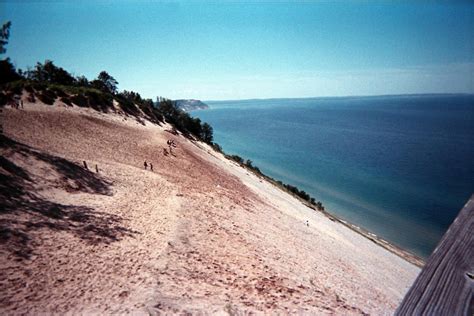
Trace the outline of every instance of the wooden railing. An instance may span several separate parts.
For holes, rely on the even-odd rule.
[[[474,198],[473,194],[443,237],[403,300],[395,315],[474,315]]]

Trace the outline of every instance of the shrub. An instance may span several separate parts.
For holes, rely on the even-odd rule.
[[[212,143],[211,145],[213,149],[220,153],[223,153],[222,147],[217,143]]]
[[[9,93],[18,95],[22,93],[24,85],[24,83],[22,80],[18,80],[16,81],[10,82],[3,84],[0,85],[0,91],[2,91],[6,93]],[[1,75],[1,71],[0,73]]]
[[[82,94],[78,94],[76,95],[75,95],[70,98],[73,103],[80,107],[88,107],[88,101],[86,97]]]
[[[61,96],[60,101],[69,106],[72,106],[72,103],[70,98],[68,97],[62,97]]]
[[[56,95],[54,91],[47,89],[41,91],[40,92],[37,96],[42,102],[49,105],[53,105],[56,98]]]
[[[112,98],[109,94],[105,94],[100,92],[91,91],[87,91],[86,96],[88,100],[89,106],[90,106],[96,110],[104,112],[107,112],[108,110],[112,105]]]
[[[226,156],[229,158],[240,164],[243,164],[244,162],[243,158],[239,157],[241,156],[235,155],[229,155],[231,156]]]
[[[136,105],[131,101],[125,98],[118,96],[116,96],[116,98],[119,103],[122,110],[128,114],[133,116],[137,116],[139,115],[139,111]]]
[[[21,76],[17,73],[15,68],[13,64],[11,63],[9,58],[2,60],[0,60],[0,73],[2,74],[0,77],[0,84],[2,84],[14,81],[21,79]]]
[[[51,86],[49,89],[55,93],[57,97],[67,97],[67,95],[64,91],[60,86],[54,85],[55,86]]]

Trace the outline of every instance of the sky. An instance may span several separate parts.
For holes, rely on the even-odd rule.
[[[474,93],[474,2],[464,1],[453,2],[439,1],[359,2],[355,1],[321,2],[233,2],[71,1],[0,1],[0,23],[12,21],[11,35],[6,54],[18,68],[25,69],[47,59],[75,74],[93,79],[104,69],[118,80],[120,90],[133,90],[145,97],[154,98],[158,95],[173,99],[190,98],[209,100],[264,98],[433,93]]]

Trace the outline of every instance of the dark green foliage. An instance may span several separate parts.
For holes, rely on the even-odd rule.
[[[222,147],[217,143],[212,143],[211,145],[213,149],[220,153],[223,153]]]
[[[41,82],[54,83],[62,85],[72,85],[77,81],[72,75],[62,68],[56,66],[51,60],[47,60],[42,64],[38,62],[33,70],[27,71],[27,78],[34,81]]]
[[[72,106],[72,103],[70,98],[68,97],[62,97],[61,96],[60,101],[69,106]]]
[[[242,165],[244,164],[244,159],[241,157],[237,155],[232,155],[228,156],[225,156],[228,158],[235,161],[236,162]]]
[[[115,96],[116,100],[118,101],[122,110],[126,113],[133,116],[138,116],[140,112],[134,102],[124,97],[123,95],[119,94]]]
[[[296,187],[288,184],[284,184],[284,187],[289,191],[298,196],[304,200],[310,201],[310,195],[305,192],[306,191],[301,191]]]
[[[142,100],[138,103],[141,110],[149,117],[152,122],[156,123],[163,122],[164,119],[162,114],[160,113],[158,109],[155,108],[152,99],[146,99]]]
[[[47,89],[47,88],[51,85],[43,82],[34,82],[33,80],[32,84],[32,88],[37,91],[39,91]]]
[[[159,103],[157,108],[162,114],[167,121],[172,124],[185,135],[193,135],[199,139],[207,143],[212,144],[213,136],[213,131],[211,126],[207,123],[201,124],[201,120],[198,118],[194,118],[189,115],[190,114],[179,109],[173,101],[166,99],[162,99]]]
[[[319,201],[315,203],[311,203],[314,204],[317,208],[318,210],[323,211],[325,210],[325,208],[320,201]]]
[[[245,163],[245,167],[246,167],[251,170],[258,175],[262,175],[262,174],[259,168],[253,165],[253,162],[251,160],[247,159]]]
[[[11,93],[15,95],[19,95],[22,93],[23,89],[23,83],[20,81],[15,81],[7,84],[8,90]]]
[[[9,58],[4,59],[0,61],[0,85],[18,80],[22,78],[22,76],[18,74],[14,66],[11,62]],[[6,53],[6,47],[5,47],[8,43],[9,35],[10,37],[10,32],[11,22],[9,21],[2,25],[0,32],[0,54]],[[2,102],[8,103],[8,100],[3,100]],[[7,96],[5,93],[5,99]]]
[[[205,142],[209,144],[212,144],[213,140],[213,129],[208,123],[204,123],[202,126],[201,133],[201,139]]]
[[[316,200],[303,190],[300,191],[297,187],[287,184],[285,184],[280,181],[276,181],[279,185],[283,187],[290,192],[295,195],[307,201],[311,204],[315,206],[318,210],[322,211],[326,210],[325,209],[321,202]]]
[[[7,59],[1,60],[0,61],[0,84],[3,84],[9,82],[15,81],[21,79],[21,77],[16,71],[14,66],[10,61],[8,57]]]
[[[122,92],[118,94],[122,96],[122,97],[130,101],[134,102],[141,103],[143,100],[140,95],[140,94],[133,91],[129,91],[125,90]]]
[[[78,76],[76,79],[76,85],[82,87],[89,87],[90,85],[89,81],[86,77],[82,75],[83,76]]]
[[[4,54],[6,52],[6,48],[5,47],[8,43],[8,41],[10,33],[11,22],[9,21],[5,23],[4,23],[1,29],[0,30],[0,54]]]
[[[49,90],[50,90],[55,93],[57,97],[66,97],[67,95],[64,91],[60,86],[53,86],[55,85],[51,86],[50,85]]]
[[[297,196],[315,206],[319,211],[324,211],[324,207],[320,201],[316,202],[316,200],[309,195],[309,194],[302,190],[301,191],[296,187],[289,184],[284,184],[281,180],[276,180],[263,174],[259,168],[254,165],[252,161],[248,159],[244,162],[243,158],[237,155],[225,155],[227,158],[232,160],[252,171],[259,176],[261,176],[273,182],[286,190],[292,194]],[[218,151],[222,152],[221,147],[217,144],[214,143],[213,146],[218,146],[216,147],[220,149]]]
[[[85,94],[88,101],[89,106],[99,111],[106,112],[112,105],[112,101],[113,101],[112,97],[108,94],[106,94],[94,91],[87,91]]]
[[[83,107],[88,107],[88,101],[86,97],[82,94],[79,94],[75,95],[70,98],[72,102],[78,106]]]
[[[42,102],[49,105],[53,105],[55,100],[57,96],[55,92],[54,91],[49,89],[45,89],[38,93],[37,96]]]
[[[163,117],[161,113],[154,107],[154,102],[150,99],[142,99],[139,93],[124,90],[124,91],[116,94],[115,97],[121,105],[123,110],[127,113],[131,115],[139,115],[139,109],[146,115],[147,115],[152,122],[158,123],[163,121]]]
[[[102,91],[107,93],[114,94],[117,92],[118,81],[105,71],[103,71],[99,74],[97,79],[91,82],[92,86]]]
[[[165,99],[163,100],[162,100],[158,103],[157,107],[161,113],[162,113],[166,120],[170,122],[171,123],[175,123],[173,122],[177,121],[178,117],[180,114],[180,110],[175,106],[171,100]]]

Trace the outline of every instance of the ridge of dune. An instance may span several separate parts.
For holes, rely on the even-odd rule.
[[[118,114],[104,114],[90,109],[25,103],[25,110],[4,108],[1,120],[5,137],[2,141],[1,192],[3,201],[0,219],[0,310],[3,314],[28,313],[138,313],[148,314],[171,313],[249,313],[392,314],[419,272],[419,268],[381,247],[345,226],[307,207],[294,197],[224,157],[205,144],[169,132],[171,125],[159,125]],[[162,154],[168,138],[178,143],[171,156]],[[144,170],[143,161],[153,162],[154,171]],[[90,171],[83,168],[82,161],[87,161]]]

